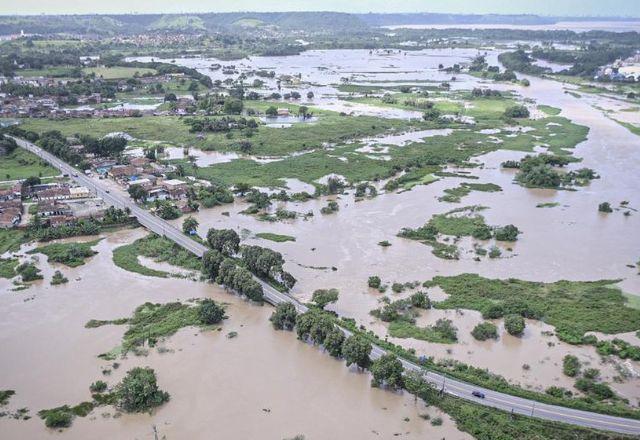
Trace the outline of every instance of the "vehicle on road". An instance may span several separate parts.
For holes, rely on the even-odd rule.
[[[476,391],[471,392],[473,393],[471,394],[475,397],[483,399],[486,397],[484,393],[481,392],[476,390]]]

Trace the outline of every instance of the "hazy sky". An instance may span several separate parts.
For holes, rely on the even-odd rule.
[[[0,14],[38,14],[45,13],[66,14],[163,12],[164,13],[201,12],[317,10],[351,12],[422,12],[485,13],[555,15],[576,16],[629,16],[640,17],[640,0],[318,0],[312,1],[300,0],[116,0],[0,0]]]

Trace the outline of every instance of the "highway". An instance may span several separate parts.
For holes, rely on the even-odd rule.
[[[479,404],[518,414],[585,427],[634,435],[640,435],[640,420],[629,419],[546,404],[490,390],[427,370],[423,367],[402,359],[404,369],[422,372],[423,376],[438,389],[442,390],[446,393]],[[173,241],[182,247],[200,257],[206,252],[207,247],[191,239],[174,226],[141,208],[127,197],[109,192],[101,182],[88,177],[70,165],[31,143],[19,138],[14,138],[19,146],[33,153],[58,169],[81,185],[86,187],[104,199],[106,203],[122,209],[128,208],[142,226]],[[293,303],[299,312],[305,312],[308,308],[290,295],[278,291],[263,281],[255,278],[263,287],[265,300],[273,305],[285,302]],[[381,348],[374,345],[371,356],[375,360],[387,352]],[[479,391],[484,394],[485,398],[474,397],[471,391]],[[347,336],[351,334],[348,330],[342,329]]]

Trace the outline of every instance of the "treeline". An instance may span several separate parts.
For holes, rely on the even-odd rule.
[[[296,279],[283,269],[284,259],[280,253],[260,246],[246,246],[240,247],[240,237],[233,229],[216,229],[212,228],[208,230],[206,242],[211,249],[204,254],[202,267],[203,275],[210,280],[234,290],[252,300],[258,302],[262,302],[264,292],[261,284],[255,279],[253,275],[281,290],[288,290],[294,286]]]
[[[210,118],[197,119],[191,118],[185,119],[184,123],[190,127],[189,132],[228,132],[232,130],[257,129],[258,125],[254,119],[242,117],[238,118],[224,116],[224,117],[214,119]]]
[[[103,80],[98,80],[80,79],[80,80],[52,86],[36,86],[19,84],[10,82],[0,85],[0,91],[15,96],[29,97],[30,95],[35,97],[48,96],[57,96],[65,103],[71,105],[78,104],[77,96],[86,96],[95,93],[100,93],[102,98],[112,99],[116,97],[116,89],[115,85]]]
[[[208,88],[214,87],[210,77],[199,72],[195,69],[184,66],[173,64],[158,62],[131,62],[117,61],[114,65],[126,67],[145,68],[155,69],[159,75],[174,74],[183,74],[199,82]]]
[[[572,67],[561,72],[564,74],[589,77],[593,76],[601,66],[607,65],[618,59],[624,59],[633,55],[636,51],[636,47],[624,46],[611,46],[607,45],[591,44],[583,50],[573,51],[569,51],[550,49],[536,49],[532,51],[532,57],[539,59],[543,59],[551,62],[573,64]]]
[[[534,75],[539,75],[548,72],[549,69],[539,66],[533,64],[534,59],[529,56],[523,49],[519,49],[513,52],[505,52],[499,55],[498,59],[504,66],[508,70]]]

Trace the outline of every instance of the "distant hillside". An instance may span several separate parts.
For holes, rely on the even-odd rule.
[[[283,13],[220,13],[198,14],[151,14],[129,15],[79,15],[27,16],[0,16],[0,35],[16,34],[22,31],[29,34],[49,34],[60,33],[110,35],[121,34],[134,34],[148,32],[212,32],[241,27],[274,26],[284,31],[296,30],[300,31],[333,33],[343,31],[365,30],[369,26],[355,15],[331,12],[287,12]]]
[[[463,24],[496,24],[531,25],[551,24],[562,21],[640,20],[640,19],[608,18],[542,17],[534,15],[496,15],[409,13],[383,14],[376,13],[362,14],[352,14],[332,12],[292,12],[270,13],[236,12],[230,13],[177,14],[97,15],[0,16],[0,35],[16,34],[22,31],[29,34],[53,34],[60,33],[94,35],[127,35],[151,32],[190,33],[199,33],[256,29],[264,27],[276,28],[285,31],[302,31],[310,33],[323,33],[335,35],[346,32],[351,33],[365,31],[379,26],[418,24],[443,24],[453,26]]]

